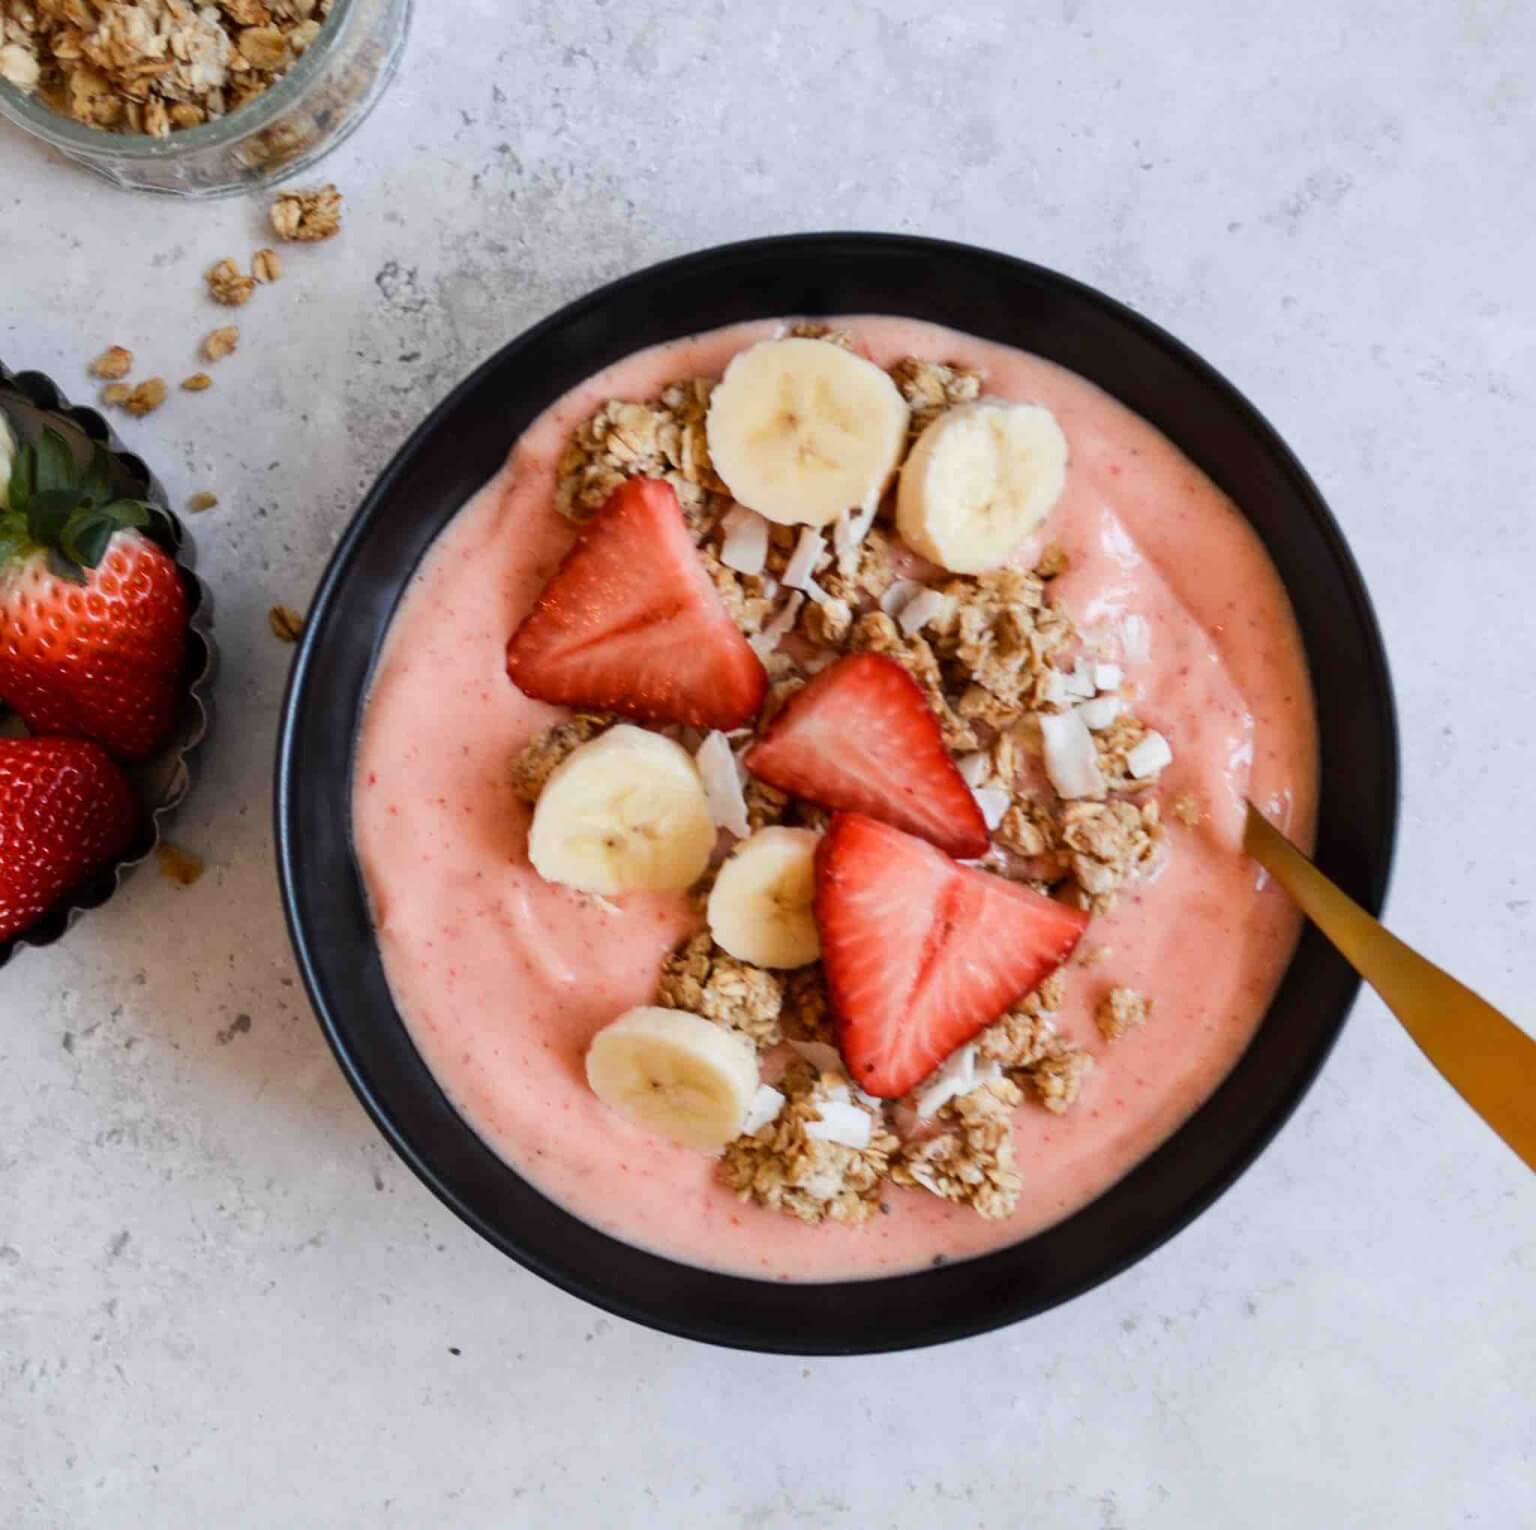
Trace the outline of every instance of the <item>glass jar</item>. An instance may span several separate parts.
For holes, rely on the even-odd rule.
[[[334,0],[327,22],[310,47],[276,83],[252,101],[216,120],[161,137],[131,133],[116,133],[79,122],[0,79],[0,115],[119,186],[192,198],[211,198],[258,188],[309,168],[349,136],[371,110],[394,74],[407,32],[411,0]]]

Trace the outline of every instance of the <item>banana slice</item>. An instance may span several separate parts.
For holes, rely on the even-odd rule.
[[[707,904],[707,920],[714,941],[733,957],[760,967],[796,968],[817,960],[820,954],[819,936],[812,914],[815,852],[820,836],[811,830],[776,826],[761,829],[740,843],[720,869]]]
[[[597,1034],[586,1055],[586,1075],[593,1092],[606,1105],[643,1127],[682,1145],[704,1151],[717,1151],[740,1133],[760,1082],[755,1050],[743,1037],[693,1013],[648,1005],[624,1013]]]
[[[620,723],[577,749],[552,772],[536,804],[528,838],[529,861],[544,879],[600,895],[686,889],[704,873],[717,837],[705,790],[691,757],[679,745],[661,735]]]
[[[897,466],[905,444],[909,409],[890,377],[874,364],[824,340],[794,337],[761,342],[735,355],[712,396],[707,418],[707,438],[712,464],[738,502],[781,524],[829,525],[844,512],[877,504]]]
[[[1052,510],[1064,489],[1068,455],[1067,442],[1052,413],[1041,406],[986,399],[942,413],[923,431],[903,468],[897,498],[897,526],[903,539],[920,554],[953,573],[979,573],[1001,566]]]

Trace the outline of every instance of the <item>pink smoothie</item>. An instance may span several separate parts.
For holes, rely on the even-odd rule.
[[[1256,537],[1217,488],[1156,430],[1083,379],[1039,358],[919,322],[874,317],[842,321],[881,365],[911,354],[982,368],[988,393],[1051,407],[1071,445],[1069,484],[1048,528],[1072,558],[1059,598],[1083,628],[1114,631],[1128,614],[1146,619],[1149,647],[1124,663],[1139,715],[1170,738],[1177,758],[1164,775],[1164,803],[1189,791],[1210,814],[1195,830],[1171,823],[1161,872],[1133,888],[1085,937],[1102,959],[1071,977],[1064,1032],[1099,1057],[1075,1110],[1060,1118],[1030,1104],[1016,1112],[1015,1140],[1026,1187],[1012,1217],[992,1223],[919,1190],[887,1189],[890,1212],[861,1227],[813,1226],[739,1202],[715,1181],[713,1161],[643,1134],[603,1107],[584,1084],[583,1055],[593,1033],[625,1008],[652,1000],[661,960],[696,921],[681,896],[633,896],[614,909],[540,880],[525,858],[529,811],[511,792],[509,762],[559,711],[521,696],[504,674],[505,641],[572,540],[572,527],[553,509],[555,463],[567,432],[607,397],[649,398],[674,378],[719,374],[736,349],[778,328],[770,322],[710,333],[632,356],[561,399],[516,443],[506,467],[455,519],[424,563],[396,614],[364,713],[355,786],[355,840],[395,1001],[427,1063],[467,1121],[507,1162],[576,1215],[618,1237],[690,1263],[778,1279],[868,1278],[995,1249],[1050,1225],[1103,1192],[1167,1137],[1216,1087],[1247,1044],[1294,946],[1299,920],[1238,849],[1243,797],[1252,796],[1303,842],[1310,840],[1315,792],[1315,734],[1308,674],[1287,597]],[[1156,1002],[1153,1020],[1110,1046],[1097,1036],[1091,1009],[1109,985],[1133,986]]]

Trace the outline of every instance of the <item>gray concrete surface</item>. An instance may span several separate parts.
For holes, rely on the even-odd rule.
[[[333,1067],[297,986],[273,888],[268,766],[288,651],[267,634],[271,603],[303,604],[360,491],[432,402],[505,338],[605,277],[724,238],[819,227],[920,230],[1015,251],[1098,284],[1177,332],[1246,389],[1289,438],[1335,505],[1376,593],[1401,691],[1407,778],[1394,922],[1496,1000],[1534,1020],[1535,836],[1525,798],[1536,764],[1536,445],[1535,12],[1510,0],[1114,4],[714,3],[460,0],[422,7],[400,81],[370,123],[325,167],[349,198],[344,237],[291,256],[288,276],[239,315],[247,340],[212,389],[124,430],[180,498],[211,487],[223,503],[196,523],[224,650],[221,724],[177,836],[210,864],[201,884],[181,891],[149,872],[63,946],[0,975],[0,1524],[10,1530],[416,1526],[1028,1527],[1033,1530],[1514,1526],[1536,1522],[1536,1196],[1530,1175],[1447,1093],[1376,1002],[1366,1002],[1296,1121],[1231,1196],[1159,1255],[1070,1307],[1001,1335],[913,1356],[817,1363],[722,1354],[606,1319],[512,1266],[453,1221],[385,1150]],[[122,196],[7,130],[0,130],[0,354],[85,389],[83,362],[115,341],[175,379],[218,314],[199,295],[203,267],[263,242],[256,202],[190,206]]]

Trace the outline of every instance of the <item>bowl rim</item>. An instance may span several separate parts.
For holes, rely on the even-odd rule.
[[[1356,890],[1371,912],[1380,913],[1390,882],[1400,817],[1400,742],[1395,694],[1380,628],[1363,576],[1335,517],[1305,469],[1261,411],[1220,372],[1176,337],[1136,311],[1073,277],[1009,254],[955,241],[897,233],[851,231],[777,235],[714,246],[661,261],[616,278],[569,302],[508,341],[473,369],[412,431],[362,500],[339,540],[316,589],[303,638],[291,669],[277,736],[273,804],[277,869],[282,903],[299,971],[322,1031],[355,1095],[385,1138],[431,1193],[486,1240],[534,1274],[605,1311],[671,1335],[756,1352],[808,1355],[882,1353],[944,1343],[1004,1327],[1077,1298],[1149,1256],[1211,1208],[1253,1164],[1295,1112],[1317,1077],[1351,1012],[1361,985],[1353,974],[1340,986],[1341,1002],[1301,1067],[1292,1069],[1284,1101],[1152,1235],[1061,1284],[1046,1301],[1027,1296],[1000,1300],[978,1312],[949,1311],[896,1340],[853,1333],[833,1342],[754,1332],[725,1314],[680,1319],[658,1311],[520,1243],[456,1192],[417,1148],[366,1079],[328,1002],[302,915],[293,820],[297,782],[293,756],[305,691],[316,660],[321,620],[348,575],[354,556],[419,450],[504,362],[506,357],[659,281],[699,274],[715,266],[760,258],[886,252],[994,262],[1032,283],[1055,288],[1133,331],[1232,404],[1300,501],[1306,502],[1349,596],[1379,733],[1382,770],[1374,795],[1385,810],[1371,845],[1370,884]],[[935,1269],[844,1281],[776,1283],[723,1271],[702,1272],[719,1283],[821,1292],[932,1281],[1006,1257],[1031,1238]],[[1210,1104],[1209,1100],[1127,1174],[1128,1178],[1170,1146]],[[598,1238],[632,1254],[637,1246],[599,1231],[542,1197]],[[697,1268],[642,1248],[640,1254],[679,1271]],[[506,1172],[530,1186],[509,1164]]]

